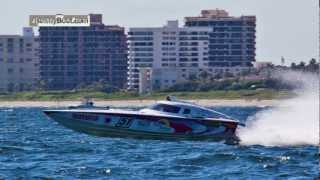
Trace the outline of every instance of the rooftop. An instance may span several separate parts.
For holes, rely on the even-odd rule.
[[[188,21],[193,21],[206,20],[204,21],[213,20],[231,20],[242,19],[244,18],[250,20],[255,20],[255,16],[243,16],[237,17],[229,16],[229,14],[226,10],[220,9],[210,9],[208,10],[202,10],[200,16],[189,17],[185,17],[185,20]]]
[[[222,9],[216,9],[212,10],[202,10],[201,13],[202,17],[212,18],[213,17],[229,17],[229,16],[228,12]]]

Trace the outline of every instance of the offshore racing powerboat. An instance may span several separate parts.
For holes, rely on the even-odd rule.
[[[73,130],[97,136],[131,138],[154,139],[165,139],[172,140],[176,139],[195,140],[225,140],[236,139],[235,132],[238,126],[243,124],[236,120],[224,114],[189,102],[181,101],[169,96],[166,101],[160,101],[149,107],[139,110],[112,109],[108,107],[95,107],[92,102],[87,103],[78,107],[74,107],[67,109],[44,110],[45,114],[62,125]]]

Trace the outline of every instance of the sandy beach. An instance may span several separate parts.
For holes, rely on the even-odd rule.
[[[247,106],[259,106],[257,107],[273,106],[277,105],[282,100],[249,100],[239,99],[235,100],[213,99],[203,99],[199,100],[189,100],[190,102],[194,102],[201,105],[206,106],[238,106],[242,107]],[[10,107],[8,108],[17,107],[62,107],[73,106],[81,104],[81,101],[0,101],[0,107]],[[124,107],[133,106],[137,107],[142,106],[147,106],[152,104],[158,100],[101,100],[95,100],[95,105],[98,106]]]

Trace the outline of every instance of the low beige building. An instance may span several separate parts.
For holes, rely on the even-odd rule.
[[[205,78],[204,76],[208,76],[206,78],[218,76],[216,75],[224,76],[226,73],[231,74],[234,76],[241,76],[242,72],[250,70],[250,68],[244,67],[232,67],[224,68],[220,67],[212,68],[206,68],[206,69],[190,67],[171,67],[173,68],[167,67],[169,68],[139,68],[139,93],[142,94],[151,92],[159,90],[164,90],[169,88],[177,84],[186,82],[192,80]]]
[[[38,66],[39,62],[38,49],[38,44],[37,39],[34,35],[32,28],[23,28],[23,35],[0,35],[0,92],[12,92],[29,90],[34,89],[38,82],[39,72]]]
[[[254,68],[258,70],[268,67],[273,65],[272,62],[268,61],[257,61],[253,63]]]

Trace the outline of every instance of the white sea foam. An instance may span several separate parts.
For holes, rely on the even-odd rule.
[[[310,145],[319,145],[319,77],[315,75],[295,72],[280,72],[282,73],[274,73],[280,80],[301,85],[296,91],[297,97],[288,100],[284,100],[275,107],[258,113],[254,116],[249,118],[247,122],[247,126],[239,129],[238,134],[242,145],[253,145],[278,146]]]

